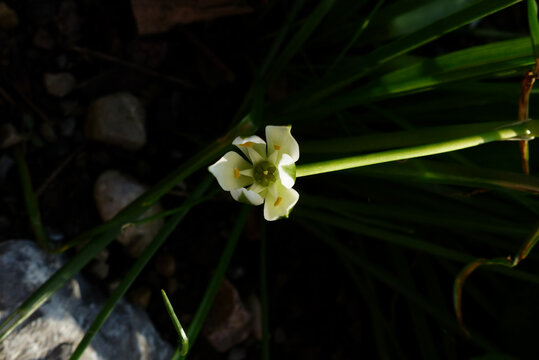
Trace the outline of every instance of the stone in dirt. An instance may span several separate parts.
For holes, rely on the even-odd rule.
[[[67,360],[82,338],[86,330],[102,307],[106,300],[99,290],[91,286],[80,276],[76,276],[60,289],[27,320],[4,340],[0,345],[0,360],[32,360],[41,359]],[[85,360],[113,360],[126,359],[169,360],[172,355],[172,347],[162,340],[144,311],[121,301],[117,306],[80,359]],[[24,240],[12,240],[0,243],[0,310],[0,321],[2,321],[55,272],[59,269],[65,260],[64,256],[47,254],[39,249],[35,242]]]
[[[147,190],[147,187],[131,177],[114,170],[109,170],[100,175],[94,186],[94,197],[99,214],[104,221],[110,220],[119,212]],[[140,256],[148,244],[152,241],[163,225],[163,219],[159,219],[138,225],[126,226],[118,238],[119,242],[124,245],[127,251],[131,256],[136,257]],[[156,203],[147,210],[140,218],[144,218],[156,215],[162,211],[162,207],[160,203]]]
[[[139,99],[127,92],[121,92],[99,98],[91,104],[88,113],[85,126],[85,134],[87,138],[93,140],[118,146],[128,150],[136,150],[144,146],[146,142],[145,119],[145,111],[143,106]]]
[[[74,88],[76,84],[76,79],[72,74],[63,72],[54,74],[50,73],[44,73],[44,85],[47,92],[49,94],[56,97],[63,97],[70,93]]]
[[[199,21],[208,21],[222,17],[251,13],[254,9],[250,6],[238,4],[237,0],[131,0],[131,6],[133,11],[139,34],[144,35],[162,33],[167,31],[179,24],[186,24]]]
[[[5,123],[0,126],[0,148],[6,148],[10,147],[19,143],[23,140],[22,136],[19,133],[11,123]]]
[[[224,279],[219,289],[203,330],[204,335],[211,345],[219,352],[225,352],[246,339],[249,335],[251,331],[251,315],[247,310],[241,300],[238,292],[232,284],[228,280]]]

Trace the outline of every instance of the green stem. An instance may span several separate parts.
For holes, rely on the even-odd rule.
[[[450,152],[468,148],[495,141],[534,136],[539,132],[539,120],[532,120],[527,122],[514,124],[475,135],[455,139],[436,143],[406,148],[344,158],[325,161],[309,164],[299,165],[296,170],[296,177],[300,177],[342,170],[382,163],[402,160],[432,155]]]
[[[19,146],[15,146],[14,153],[16,162],[20,178],[25,203],[31,226],[37,241],[41,248],[46,251],[52,251],[45,231],[41,220],[41,216],[37,199],[32,185],[31,176],[23,154]]]

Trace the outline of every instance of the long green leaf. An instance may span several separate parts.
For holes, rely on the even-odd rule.
[[[521,0],[483,0],[450,15],[420,29],[408,35],[376,49],[356,62],[342,68],[339,72],[327,77],[320,83],[310,87],[308,91],[301,93],[292,101],[296,104],[312,105],[324,98],[342,89],[346,86],[356,81],[390,60],[411,51],[452,31],[472,22],[520,2]]]
[[[363,176],[369,176],[374,177],[408,179],[413,181],[430,182],[440,184],[466,186],[476,188],[499,189],[507,189],[522,192],[527,192],[535,194],[539,194],[539,178],[516,173],[445,163],[424,159],[419,160],[411,160],[404,163],[393,163],[376,165],[366,168],[359,168],[354,171]]]
[[[302,26],[289,42],[282,52],[272,65],[269,71],[269,81],[274,80],[276,76],[280,74],[289,61],[302,49],[303,45],[327,14],[334,4],[335,0],[321,0],[305,21]]]
[[[322,102],[312,104],[307,107],[298,109],[279,118],[283,122],[297,121],[310,118],[314,116],[318,117],[356,106],[390,98],[423,91],[429,91],[438,86],[449,84],[459,81],[480,78],[533,65],[535,62],[530,44],[530,39],[528,37],[478,46],[444,55],[431,59],[425,59],[407,67],[384,75],[368,84],[337,95]],[[492,92],[496,90],[496,84],[488,85],[483,85],[492,87]],[[478,95],[474,91],[474,97]],[[414,108],[420,107],[414,104]]]
[[[538,11],[537,4],[535,0],[527,0],[527,4],[528,22],[529,25],[532,44],[533,51],[535,55],[535,58],[539,58],[539,22],[537,17]]]
[[[403,147],[420,145],[432,142],[437,142],[445,140],[449,138],[456,138],[468,136],[505,125],[505,122],[489,122],[485,123],[479,123],[432,127],[419,129],[385,133],[371,133],[367,135],[314,141],[307,141],[301,143],[301,153],[334,154],[357,153],[378,150],[382,150]]]

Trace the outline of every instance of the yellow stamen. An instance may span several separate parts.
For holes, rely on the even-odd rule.
[[[275,145],[273,146],[276,151],[280,150],[281,147],[279,145]]]
[[[237,180],[240,176],[240,173],[238,168],[234,168],[234,175]]]
[[[274,205],[276,207],[281,203],[282,199],[283,198],[279,196],[275,202]]]
[[[254,144],[253,142],[248,142],[241,144],[238,146],[243,146],[247,147],[252,148]]]

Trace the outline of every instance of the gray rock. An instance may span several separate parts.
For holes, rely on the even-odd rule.
[[[44,76],[44,85],[48,94],[58,97],[64,97],[73,90],[76,84],[76,80],[72,74],[68,73],[55,73],[57,74],[46,73]]]
[[[94,197],[99,214],[104,221],[110,220],[120,211],[147,190],[148,188],[134,179],[115,170],[110,170],[103,173],[97,180],[94,186]],[[163,219],[156,220],[135,226],[129,226],[125,227],[117,240],[123,245],[131,256],[136,257],[140,256],[146,247],[153,239],[163,225]],[[158,202],[145,212],[140,218],[150,217],[162,212],[162,207]]]
[[[0,344],[0,360],[67,360],[82,338],[84,333],[107,299],[98,290],[92,287],[81,276],[77,276],[53,295],[44,305]],[[169,360],[172,354],[172,348],[160,338],[144,311],[121,301],[80,359],[87,360],[120,360],[124,359]],[[61,266],[65,258],[61,256],[47,254],[41,251],[34,242],[26,240],[13,240],[0,243],[0,321],[4,319]]]
[[[134,96],[128,93],[122,92],[103,97],[94,101],[90,106],[85,126],[85,133],[87,138],[97,141],[111,144],[119,146],[128,150],[135,150],[140,148],[145,145],[146,141],[145,122],[145,112],[142,103]]]

